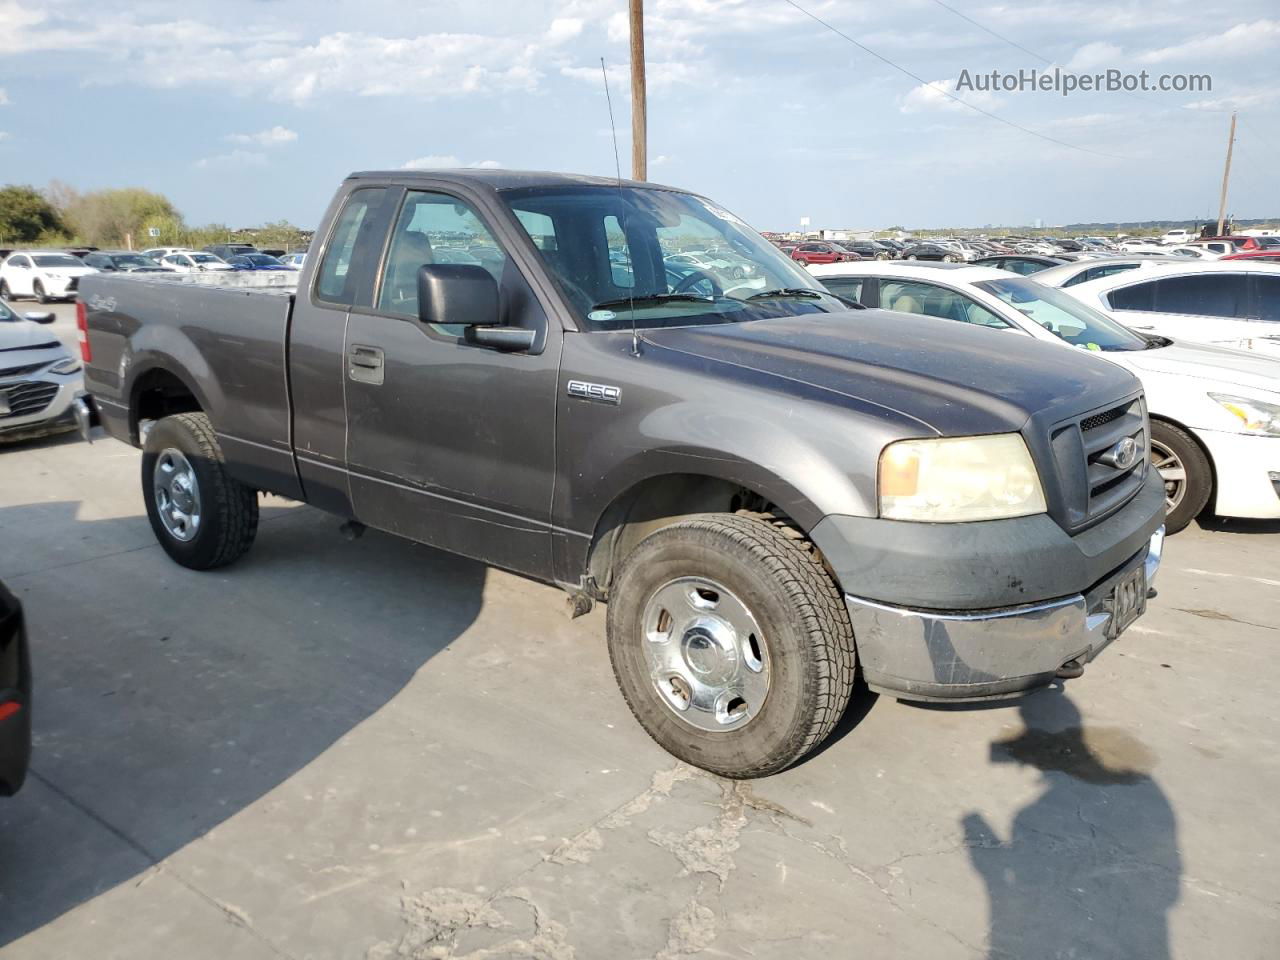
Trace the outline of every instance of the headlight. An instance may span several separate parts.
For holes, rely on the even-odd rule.
[[[67,357],[58,361],[50,368],[50,372],[57,374],[67,375],[78,372],[82,369],[81,362],[73,357]]]
[[[975,437],[905,440],[889,444],[881,454],[879,468],[879,498],[882,518],[929,522],[965,522],[1017,517],[1046,512],[1047,507],[1039,477],[1023,438],[1018,433]]]
[[[1239,420],[1239,427],[1243,432],[1273,436],[1280,436],[1280,405],[1229,395],[1211,393],[1207,395]]]

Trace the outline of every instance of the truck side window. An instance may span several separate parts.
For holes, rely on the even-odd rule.
[[[1219,274],[1215,273],[1178,277],[1166,277],[1156,281],[1155,305],[1158,312],[1219,317],[1243,317],[1248,276],[1243,274]]]
[[[1268,321],[1280,321],[1280,277],[1265,275],[1256,275],[1255,280],[1258,299],[1258,315],[1260,319]]]
[[[316,294],[317,299],[341,305],[350,305],[354,302],[361,273],[360,264],[369,262],[369,245],[378,241],[373,235],[374,225],[379,219],[375,214],[386,196],[386,187],[358,189],[351,194],[330,235],[323,260],[319,267]]]
[[[449,263],[482,266],[500,283],[507,256],[470,205],[452,196],[433,192],[409,191],[396,223],[381,279],[377,307],[379,312],[414,319],[418,318],[417,273],[422,264]],[[432,324],[433,329],[450,336],[462,336],[464,324]]]

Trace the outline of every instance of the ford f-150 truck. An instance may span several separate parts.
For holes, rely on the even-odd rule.
[[[255,539],[259,490],[294,498],[344,518],[350,531],[371,526],[564,587],[576,612],[607,601],[607,642],[618,684],[639,722],[669,752],[727,777],[764,776],[795,761],[826,738],[847,705],[858,670],[872,688],[902,698],[944,700],[1004,697],[1077,673],[1144,610],[1162,546],[1164,490],[1149,461],[1148,419],[1139,382],[1116,364],[982,328],[940,329],[945,320],[862,308],[831,294],[727,210],[695,194],[651,184],[578,176],[486,170],[411,172],[354,173],[337,192],[291,289],[209,277],[86,276],[80,289],[87,385],[110,434],[143,449],[141,483],[158,541],[178,564],[205,570],[235,561]],[[683,249],[726,250],[755,268],[736,281],[669,257]]]

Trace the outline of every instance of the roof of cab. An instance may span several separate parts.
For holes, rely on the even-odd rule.
[[[353,172],[347,179],[387,180],[401,183],[425,181],[481,184],[495,190],[555,186],[594,186],[647,188],[683,192],[678,188],[647,182],[591,175],[533,171],[523,171],[494,168],[463,168],[459,169],[407,169]]]

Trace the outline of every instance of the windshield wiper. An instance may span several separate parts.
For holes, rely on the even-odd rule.
[[[618,298],[597,303],[592,307],[592,311],[635,304],[670,302],[685,302],[714,303],[717,298],[689,293],[654,293],[637,296]]]
[[[808,299],[818,299],[824,296],[822,292],[806,288],[777,288],[759,292],[745,298],[746,301],[752,301],[777,298],[796,297]]]

